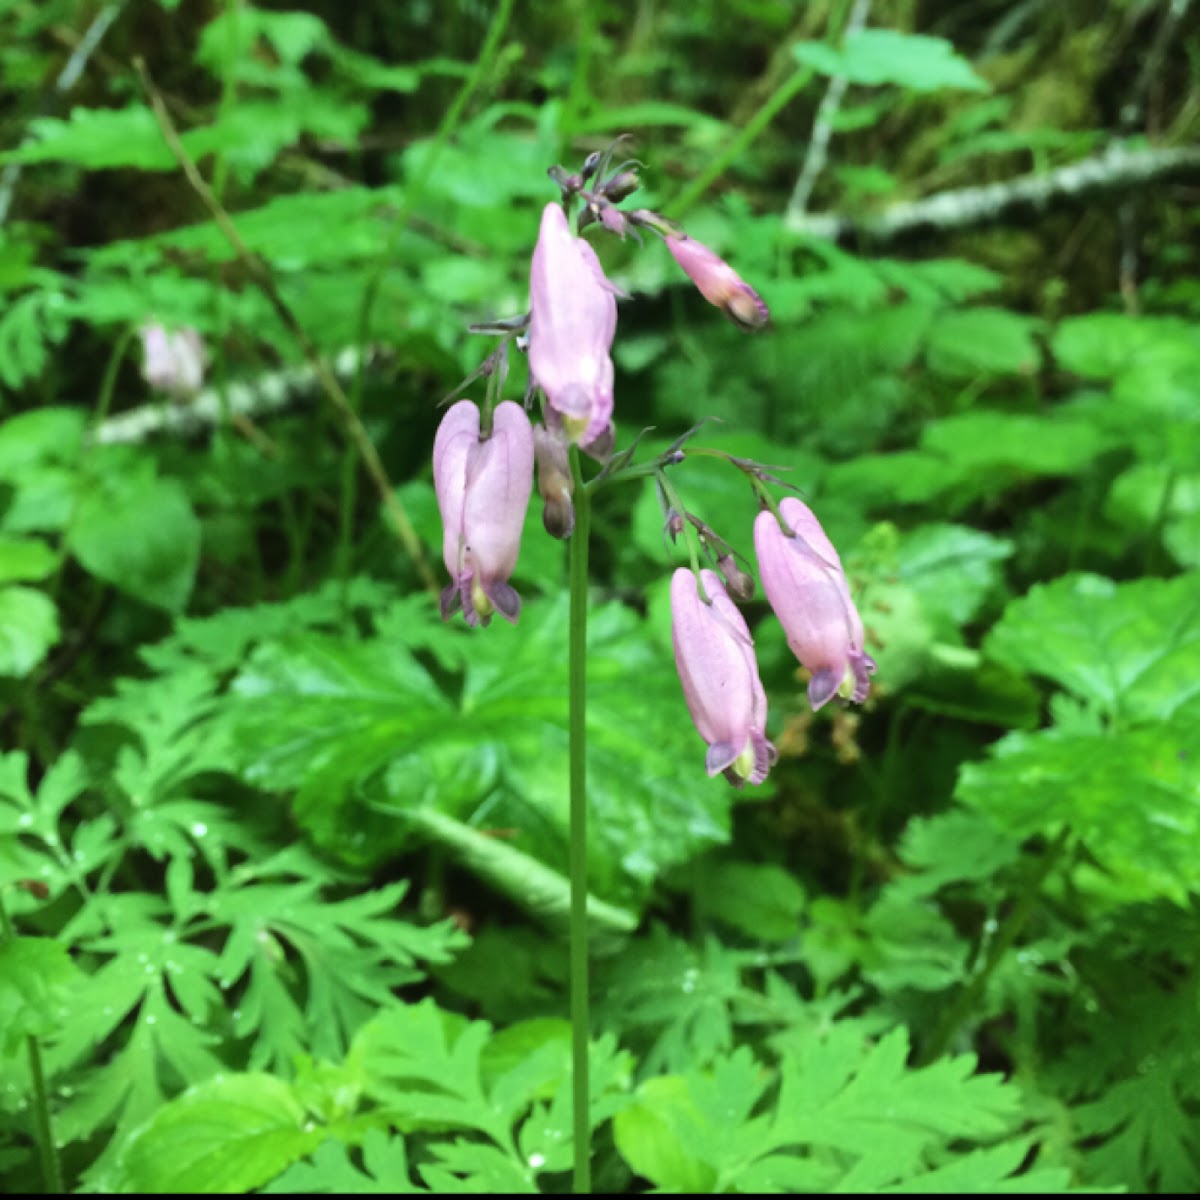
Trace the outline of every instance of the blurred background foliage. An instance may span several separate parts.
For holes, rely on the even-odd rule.
[[[671,664],[666,584],[674,560],[650,489],[612,488],[598,498],[590,700],[598,1181],[613,1190],[791,1190],[1096,1186],[1195,1191],[1200,1170],[1195,846],[1200,822],[1200,8],[1184,0],[704,0],[294,3],[238,0],[0,0],[0,864],[9,935],[0,946],[0,1174],[17,1190],[37,1181],[28,1039],[41,1045],[68,1182],[98,1189],[218,1188],[555,1190],[568,1166],[562,929],[566,898],[564,557],[532,508],[515,583],[527,602],[518,628],[441,625],[427,589],[441,546],[428,462],[441,402],[493,347],[466,327],[524,312],[537,215],[556,190],[545,174],[630,134],[643,185],[630,204],[659,210],[730,260],[771,305],[771,328],[749,339],[705,306],[655,240],[593,239],[623,299],[616,345],[618,444],[646,429],[645,456],[707,417],[699,442],[770,464],[814,506],[846,562],[880,669],[866,709],[808,714],[794,661],[763,602],[749,605],[782,762],[753,795],[707,779]],[[746,554],[755,502],[734,471],[699,456],[677,469],[688,505]],[[167,396],[147,386],[137,334],[148,323],[199,329],[209,349],[205,389]],[[217,202],[232,215],[245,250],[233,247],[182,172],[149,103],[138,60]],[[356,420],[380,455],[392,517],[346,428]],[[345,387],[346,408],[329,403],[294,323]],[[526,371],[516,355],[506,394],[520,396]],[[393,536],[398,510],[418,541]]]

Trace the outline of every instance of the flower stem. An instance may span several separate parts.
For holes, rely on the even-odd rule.
[[[30,1034],[25,1038],[33,1090],[32,1112],[45,1189],[47,1194],[61,1194],[63,1190],[61,1166],[52,1130],[47,1089],[38,1040],[35,1035]],[[5,938],[15,938],[15,930],[0,896],[0,930]]]
[[[583,481],[578,447],[571,447],[570,458],[574,486],[575,526],[570,542],[569,689],[569,767],[570,823],[569,858],[570,890],[569,957],[570,1017],[572,1023],[574,1191],[581,1194],[591,1193],[588,1052],[590,1038],[587,921],[586,675],[590,498]]]

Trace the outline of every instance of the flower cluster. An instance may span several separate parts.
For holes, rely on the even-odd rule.
[[[646,228],[662,237],[670,253],[705,298],[745,330],[762,329],[770,315],[761,297],[723,259],[664,218],[646,209],[625,213],[616,206],[639,186],[634,162],[609,170],[610,152],[591,155],[579,173],[549,172],[562,189],[563,201],[545,205],[530,269],[529,315],[485,328],[519,338],[528,355],[531,394],[541,392],[541,422],[533,425],[522,406],[506,400],[481,412],[469,399],[452,405],[439,427],[434,448],[434,482],[444,530],[443,558],[452,581],[442,594],[441,609],[446,618],[461,608],[468,625],[487,624],[494,612],[516,622],[521,600],[508,581],[516,564],[536,464],[545,527],[554,537],[570,538],[575,526],[573,447],[608,465],[615,440],[612,346],[616,330],[618,294],[581,230],[592,223],[620,236]],[[748,627],[735,603],[753,594],[753,578],[737,566],[733,551],[696,518],[672,505],[667,531],[696,539],[711,554],[719,573],[700,567],[692,540],[693,567],[676,570],[671,587],[673,649],[687,707],[707,747],[707,773],[722,774],[736,786],[763,782],[777,754],[766,736],[767,704]],[[764,590],[798,660],[813,673],[807,694],[815,710],[837,695],[862,703],[868,694],[874,663],[864,651],[864,631],[836,551],[808,506],[789,496],[776,509],[760,486],[761,470],[748,470],[768,506],[755,520],[754,539]],[[503,380],[506,344],[481,370]],[[679,444],[659,462],[659,472],[684,458]],[[584,203],[573,230],[568,214],[579,198]]]
[[[148,322],[139,330],[143,352],[143,377],[152,388],[165,392],[178,399],[186,399],[201,389],[208,359],[206,348],[199,332],[190,326],[171,331],[157,322]]]

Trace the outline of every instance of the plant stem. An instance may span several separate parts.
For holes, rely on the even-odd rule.
[[[590,1194],[589,1047],[590,1040],[587,907],[586,678],[590,497],[582,478],[579,448],[571,447],[570,458],[574,487],[575,527],[570,541],[569,692],[569,776],[570,810],[569,864],[570,884],[569,974],[573,1077],[574,1192]]]
[[[775,90],[753,115],[747,123],[712,160],[709,164],[675,199],[669,210],[680,216],[691,208],[723,174],[729,165],[747,150],[780,112],[812,79],[813,73],[809,68],[794,70]]]
[[[32,1111],[45,1189],[48,1194],[61,1194],[63,1190],[61,1166],[52,1130],[47,1090],[39,1045],[36,1036],[30,1034],[25,1038],[33,1089]],[[15,931],[0,894],[0,929],[6,938],[15,938]]]
[[[977,1004],[990,978],[1005,955],[1015,942],[1034,910],[1043,884],[1060,859],[1069,841],[1070,828],[1064,827],[1038,863],[1031,870],[1014,907],[990,945],[984,963],[962,990],[945,1014],[919,1057],[919,1065],[927,1065],[945,1053],[962,1025],[966,1021]]]

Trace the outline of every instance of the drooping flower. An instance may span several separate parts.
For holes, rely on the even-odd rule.
[[[590,244],[573,234],[561,206],[552,202],[545,207],[531,265],[530,294],[529,362],[531,373],[571,441],[589,450],[611,438],[614,372],[610,352],[616,326],[616,302],[614,293]]]
[[[678,568],[671,584],[672,636],[676,662],[687,706],[697,730],[709,746],[705,766],[710,777],[722,772],[733,786],[762,783],[776,757],[775,747],[765,737],[767,701],[758,673],[753,642],[744,619],[726,592],[720,578],[710,570],[700,571],[707,602],[701,598],[695,574],[689,568]]]
[[[157,323],[148,323],[140,329],[143,352],[143,376],[151,387],[181,398],[192,395],[201,388],[207,360],[206,348],[199,332],[190,326],[171,331]]]
[[[748,330],[757,330],[767,323],[769,314],[766,304],[755,290],[742,280],[732,267],[706,246],[684,234],[671,233],[665,239],[667,247],[679,265],[695,284],[700,292],[710,303],[719,308],[735,323]]]
[[[435,489],[444,529],[443,558],[452,582],[441,595],[441,612],[447,618],[461,606],[468,625],[487,624],[496,610],[514,624],[520,611],[520,597],[507,581],[517,562],[523,525],[533,482],[534,437],[530,422],[522,406],[506,400],[494,409],[491,434],[481,435],[479,410],[473,402],[463,399],[449,408],[436,433],[433,458]]]
[[[762,511],[755,520],[754,537],[761,578],[767,600],[783,626],[788,644],[804,667],[813,672],[808,687],[809,700],[815,711],[839,693],[860,704],[867,698],[875,662],[864,652],[864,627],[850,593],[839,556],[811,510],[797,498],[787,497],[779,505],[787,533],[771,512]]]

